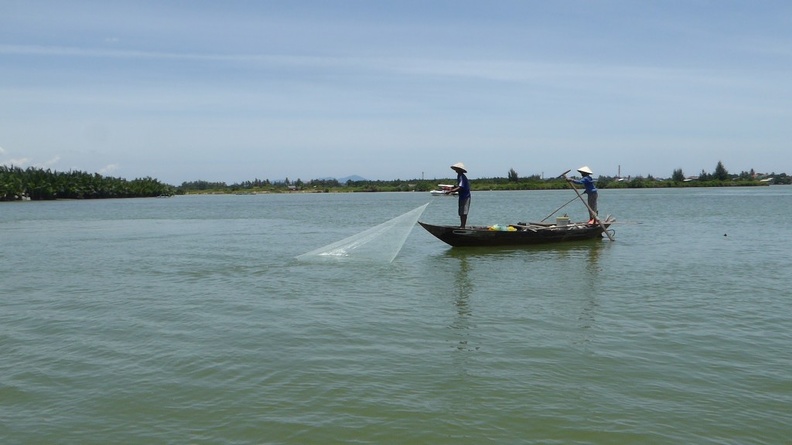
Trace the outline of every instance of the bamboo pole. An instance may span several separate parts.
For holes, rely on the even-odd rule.
[[[547,216],[540,221],[541,222],[543,222],[552,216],[561,209],[577,199],[577,197],[576,197],[574,198],[573,198],[569,201],[560,207],[555,210]]]

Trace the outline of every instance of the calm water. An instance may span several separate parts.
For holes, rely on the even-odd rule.
[[[366,230],[431,201],[420,220],[455,224],[455,199],[419,193],[201,196],[162,199],[5,203],[0,205],[0,358],[0,444],[105,444],[109,443],[276,444],[461,444],[509,443],[792,444],[792,267],[792,186],[744,189],[602,190],[600,210],[617,216],[616,240],[531,248],[452,249],[415,226],[394,261],[298,261],[294,257]],[[539,220],[574,196],[571,191],[533,192],[474,192],[470,223],[487,224]],[[577,220],[585,219],[584,206],[576,202],[562,210]],[[384,251],[394,245],[387,232],[381,235]]]

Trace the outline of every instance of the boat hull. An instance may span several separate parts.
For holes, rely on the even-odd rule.
[[[509,226],[517,230],[509,231],[492,230],[488,227],[482,226],[467,227],[463,229],[455,226],[441,226],[424,223],[419,221],[420,225],[430,233],[442,241],[454,247],[514,246],[566,242],[596,239],[601,238],[604,231],[612,221],[598,225],[591,225],[580,223],[563,226],[536,224],[521,224]]]

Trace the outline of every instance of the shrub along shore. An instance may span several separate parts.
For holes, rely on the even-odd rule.
[[[185,183],[177,188],[177,194],[245,194],[268,193],[343,193],[366,192],[428,192],[438,188],[437,184],[453,184],[456,180],[450,177],[430,180],[350,181],[344,184],[334,184],[324,180],[318,182],[312,181],[296,184],[275,183],[258,185],[238,184],[229,185],[214,183]],[[690,187],[766,186],[772,183],[757,180],[736,180],[678,181],[644,178],[622,179],[599,177],[597,181],[597,187],[603,189]],[[503,191],[512,190],[548,190],[569,188],[565,180],[561,179],[527,180],[509,181],[505,178],[481,178],[469,180],[474,191],[479,190]]]
[[[455,178],[447,178],[400,180],[350,180],[342,183],[334,179],[321,179],[304,182],[299,179],[293,182],[286,179],[282,181],[256,180],[230,184],[222,182],[195,181],[183,183],[179,186],[168,185],[149,177],[130,180],[77,171],[59,172],[49,170],[0,166],[0,201],[29,200],[84,199],[147,197],[171,196],[175,194],[247,194],[270,193],[338,193],[361,192],[427,192],[438,188],[438,184],[450,184],[455,182]],[[784,174],[758,175],[752,172],[743,172],[738,175],[729,174],[719,161],[715,173],[710,174],[703,172],[695,178],[685,178],[680,170],[676,170],[670,179],[658,179],[651,176],[622,178],[603,176],[597,177],[597,187],[605,189],[632,188],[764,186],[775,184],[792,184],[792,178]],[[472,190],[542,190],[565,189],[569,185],[561,178],[543,178],[538,175],[520,177],[512,168],[506,177],[478,178],[470,180]]]
[[[93,174],[79,171],[59,172],[34,168],[23,169],[16,167],[8,167],[0,165],[0,201],[33,200],[121,198],[168,196],[172,195],[176,192],[176,188],[149,177],[130,180],[103,176],[97,173]]]

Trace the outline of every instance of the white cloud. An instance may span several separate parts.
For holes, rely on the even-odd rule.
[[[52,167],[60,161],[60,156],[56,156],[44,162],[37,165],[37,167],[41,168],[43,169]]]
[[[119,164],[110,164],[101,168],[98,173],[105,175],[109,174],[119,169]]]

